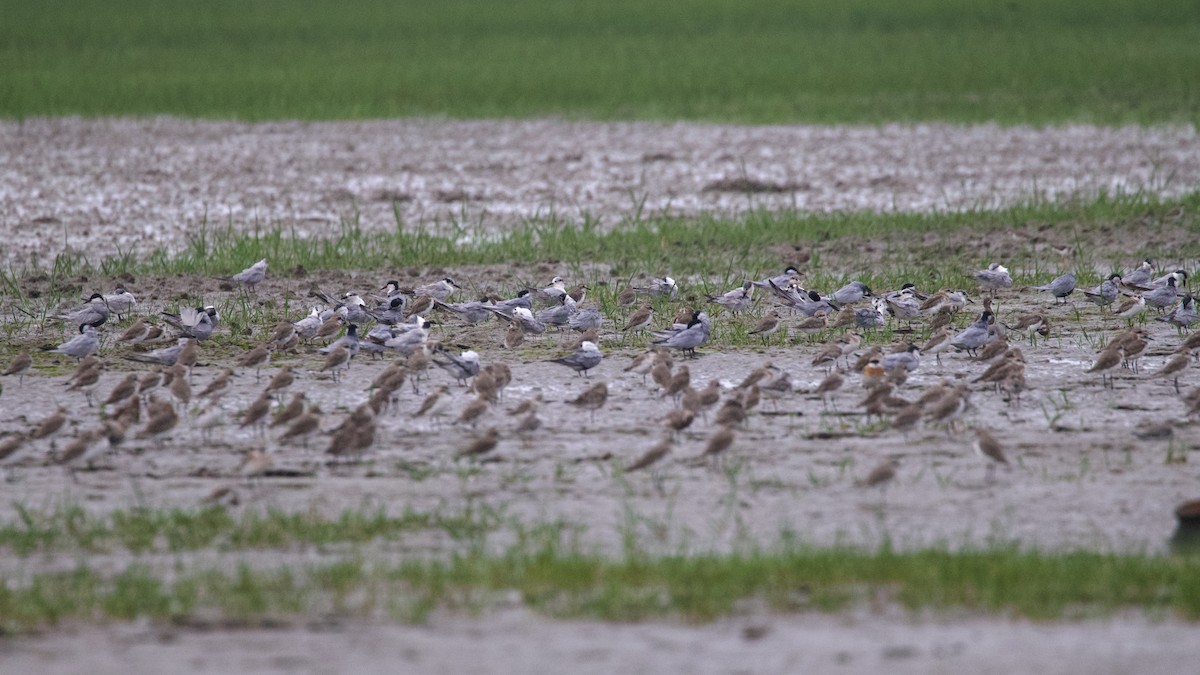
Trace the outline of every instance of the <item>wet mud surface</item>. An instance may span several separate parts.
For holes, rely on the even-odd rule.
[[[1194,662],[1195,627],[1130,617],[1057,624],[971,617],[947,617],[913,620],[902,615],[798,616],[750,615],[704,625],[622,624],[550,620],[515,608],[475,617],[435,616],[428,625],[417,627],[353,623],[316,625],[306,628],[191,631],[133,624],[105,627],[67,627],[47,637],[0,642],[0,655],[14,672],[73,673],[84,658],[93,673],[160,673],[166,670],[212,673],[390,673],[402,668],[441,673],[523,673],[561,669],[565,662],[576,673],[726,673],[804,671],[851,673],[1008,673],[1015,672],[1116,674],[1134,672],[1156,675],[1187,671]]]
[[[1054,305],[1048,298],[1011,290],[996,300],[1002,322],[1034,309],[1048,314],[1052,332],[1033,346],[1021,335],[1009,340],[1026,352],[1028,391],[1011,401],[988,385],[969,382],[987,367],[964,353],[942,353],[940,366],[931,355],[896,393],[911,400],[939,381],[969,383],[971,407],[951,428],[930,423],[902,433],[863,413],[861,379],[855,374],[827,402],[811,392],[827,372],[809,364],[825,336],[802,336],[798,343],[777,333],[771,346],[731,348],[705,347],[697,359],[683,359],[697,388],[716,378],[726,399],[753,369],[770,362],[789,373],[796,391],[762,401],[718,460],[697,460],[717,426],[701,417],[677,436],[670,456],[648,471],[626,474],[620,471],[667,434],[661,422],[677,405],[641,376],[623,370],[647,343],[644,337],[621,338],[610,326],[600,334],[605,360],[584,379],[548,359],[567,353],[568,335],[531,336],[517,351],[502,348],[504,326],[495,320],[468,329],[444,318],[430,338],[477,349],[484,363],[507,363],[514,377],[502,400],[471,426],[454,421],[475,396],[434,366],[415,393],[409,384],[397,392],[397,405],[377,418],[377,438],[362,462],[330,463],[324,453],[332,441],[325,435],[314,436],[306,446],[275,440],[282,429],[241,428],[237,420],[280,366],[290,365],[298,375],[278,406],[300,390],[322,411],[322,428],[328,432],[370,396],[369,385],[390,361],[359,354],[339,383],[319,371],[324,360],[316,345],[278,354],[257,383],[253,369],[240,368],[231,390],[214,409],[196,401],[181,407],[181,423],[161,441],[133,437],[73,480],[60,466],[41,466],[52,445],[43,440],[29,465],[14,467],[4,488],[12,503],[43,509],[74,502],[96,513],[138,505],[196,507],[218,487],[232,486],[248,506],[317,511],[333,516],[348,508],[430,511],[485,504],[523,523],[562,521],[583,526],[582,540],[588,546],[616,553],[632,529],[641,545],[659,551],[726,550],[777,543],[784,532],[805,544],[877,546],[886,538],[903,549],[940,545],[954,549],[1004,543],[1048,549],[1162,552],[1174,526],[1171,509],[1196,491],[1197,466],[1187,460],[1200,441],[1171,380],[1151,377],[1182,339],[1174,327],[1151,319],[1145,326],[1153,338],[1137,374],[1118,367],[1112,389],[1087,370],[1101,344],[1125,328],[1124,320],[1103,318],[1092,305]],[[64,391],[71,359],[39,354],[33,376],[5,381],[0,433],[26,432],[62,404],[71,420],[53,443],[64,444],[78,432],[96,428],[105,410],[87,407],[83,393]],[[191,386],[196,394],[246,350],[223,339],[219,336],[202,348]],[[128,372],[146,373],[150,367],[123,358],[134,349],[110,343],[102,351],[107,366],[94,390],[101,401]],[[1012,465],[988,477],[985,463],[973,452],[971,427],[989,428],[1001,441]],[[234,472],[251,448],[271,453],[275,468],[297,476],[243,481]],[[538,431],[522,435],[507,411],[538,391],[544,399]],[[898,475],[883,491],[855,485],[884,458],[900,459]],[[609,385],[609,401],[593,416],[566,403],[601,380]],[[497,448],[477,460],[455,458],[458,451],[491,427],[501,435]],[[437,386],[448,385],[451,402],[439,417],[413,415]],[[718,314],[713,320],[718,336],[735,322],[755,320]],[[1168,424],[1169,437],[1138,438],[1145,427]],[[416,548],[436,554],[448,542],[422,541]],[[1196,368],[1180,378],[1184,394],[1195,385]],[[40,341],[52,344],[59,338],[52,328]]]
[[[394,229],[397,213],[406,225],[458,223],[502,227],[533,218],[593,219],[603,227],[648,214],[736,213],[760,208],[814,211],[926,211],[995,208],[1036,199],[1057,200],[1143,192],[1168,198],[1191,191],[1200,183],[1200,138],[1191,128],[1001,127],[992,125],[774,126],[594,122],[401,120],[362,122],[283,122],[254,124],[167,118],[132,119],[58,118],[0,122],[0,222],[6,240],[0,262],[51,260],[68,245],[97,259],[123,251],[179,250],[198,226],[247,228],[285,226],[303,236],[331,236],[348,218],[368,229]]]

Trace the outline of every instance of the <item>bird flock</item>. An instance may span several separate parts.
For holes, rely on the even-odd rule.
[[[181,424],[208,437],[217,428],[234,425],[249,434],[239,476],[268,475],[276,455],[321,439],[330,464],[359,460],[372,449],[400,442],[380,433],[379,421],[387,415],[406,416],[410,425],[451,425],[459,437],[457,457],[488,459],[507,437],[527,444],[539,431],[568,420],[594,425],[609,399],[610,383],[593,375],[606,360],[601,345],[645,348],[620,367],[621,387],[643,387],[664,406],[645,409],[645,428],[661,427],[661,439],[621,467],[628,472],[656,466],[707,425],[688,461],[707,462],[726,456],[765,399],[774,410],[805,397],[822,400],[825,414],[859,414],[906,436],[922,424],[954,432],[976,396],[996,395],[1019,407],[1030,357],[1074,309],[1075,275],[1069,272],[1030,290],[1053,298],[1042,311],[1006,313],[1001,304],[1021,292],[1004,264],[993,263],[971,275],[977,288],[921,291],[912,283],[884,292],[854,280],[826,294],[806,286],[804,273],[795,267],[719,294],[687,295],[669,275],[622,287],[612,317],[588,299],[589,286],[554,277],[547,286],[453,302],[467,291],[449,276],[413,288],[388,280],[375,294],[313,292],[319,303],[304,314],[255,331],[256,342],[219,371],[205,365],[205,344],[221,333],[221,317],[214,304],[137,317],[138,302],[127,288],[91,295],[83,305],[54,317],[72,331],[71,339],[42,351],[74,358],[78,366],[63,384],[72,399],[26,429],[0,437],[0,466],[55,462],[73,471],[88,468],[132,439],[162,448]],[[1080,293],[1118,332],[1080,373],[1113,388],[1117,373],[1171,381],[1188,417],[1200,414],[1200,389],[1181,395],[1180,385],[1200,350],[1198,335],[1187,333],[1198,318],[1184,269],[1158,274],[1147,260]],[[752,367],[738,381],[694,380],[689,365],[722,323],[739,326],[766,345],[783,331],[796,339],[779,357]],[[494,347],[513,353],[528,341],[556,347],[566,353],[544,362],[568,368],[586,388],[560,402],[542,399],[557,386],[540,370],[527,398],[510,404],[503,397],[523,366]],[[370,368],[371,382],[341,416],[325,414],[311,398],[312,386],[339,388],[351,367]],[[972,364],[970,374],[913,387],[909,377],[954,354]],[[222,280],[228,292],[257,296],[269,272],[266,259]],[[1009,462],[995,431],[974,423],[972,446],[992,470]],[[1,372],[20,386],[39,360],[24,351]],[[868,486],[885,485],[897,474],[898,461],[890,456],[859,482]],[[1154,342],[1173,345],[1164,363],[1143,375],[1141,362]],[[853,411],[841,413],[838,400],[857,387]],[[105,373],[120,373],[125,373],[102,393],[97,391]],[[226,405],[227,395],[237,390],[249,404]],[[674,308],[671,320],[660,321],[655,309]],[[887,327],[897,339],[887,344],[880,336]],[[117,331],[104,331],[108,323],[128,322]],[[804,370],[821,379],[806,387]]]

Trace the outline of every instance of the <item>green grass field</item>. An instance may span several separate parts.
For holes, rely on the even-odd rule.
[[[1190,0],[1138,3],[1125,0],[919,0],[901,3],[872,0],[635,2],[626,0],[568,2],[449,0],[445,2],[277,0],[186,2],[163,0],[35,2],[0,0],[0,116],[165,114],[225,118],[357,118],[403,116],[500,117],[548,116],[636,119],[694,119],[746,122],[873,122],[926,119],[1005,122],[1196,123],[1200,109],[1200,9]]]

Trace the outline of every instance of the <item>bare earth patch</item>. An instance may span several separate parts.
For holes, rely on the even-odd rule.
[[[395,228],[394,208],[406,224],[481,223],[491,228],[552,214],[575,220],[588,215],[609,226],[639,214],[735,213],[755,208],[831,211],[924,211],[993,208],[1033,199],[1060,199],[1142,191],[1167,197],[1191,191],[1200,183],[1200,139],[1192,128],[1012,127],[933,124],[868,126],[731,126],[696,124],[428,120],[246,123],[173,119],[64,119],[0,122],[0,231],[6,238],[0,263],[35,256],[46,261],[69,245],[97,257],[123,250],[177,249],[197,226],[294,225],[301,236],[323,236],[357,214],[364,228]]]
[[[143,625],[67,628],[45,637],[0,643],[0,657],[13,672],[76,673],[83,660],[95,675],[177,672],[218,673],[391,673],[402,671],[473,674],[550,672],[593,673],[755,673],[808,672],[925,674],[930,673],[1067,673],[1169,675],[1188,671],[1194,664],[1195,627],[1186,624],[1133,617],[1055,624],[972,617],[949,617],[915,620],[899,615],[855,615],[832,618],[818,615],[779,616],[757,613],[700,626],[669,624],[613,624],[579,621],[553,621],[516,608],[474,618],[452,615],[435,617],[426,627],[358,623],[319,625],[310,628],[191,631]]]

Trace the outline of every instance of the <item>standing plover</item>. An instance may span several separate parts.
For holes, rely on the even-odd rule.
[[[772,309],[764,316],[748,334],[760,336],[765,346],[770,336],[777,332],[780,327],[780,317],[777,311]]]
[[[457,456],[460,457],[477,456],[493,451],[498,444],[499,440],[499,432],[497,428],[493,427],[488,429],[482,436],[477,437],[458,451]]]
[[[271,428],[290,422],[303,414],[306,408],[306,398],[304,392],[295,392],[290,402],[281,409],[275,413],[270,424]]]
[[[637,471],[655,464],[660,461],[670,453],[672,449],[672,444],[671,437],[668,435],[662,438],[659,442],[650,448],[639,458],[624,468],[625,473]]]
[[[348,369],[351,356],[349,350],[343,345],[338,345],[329,352],[319,372],[331,371],[334,382],[340,381],[339,375],[341,371]]]
[[[885,487],[896,477],[899,464],[898,460],[890,458],[884,460],[874,467],[867,476],[856,483],[859,487]]]
[[[1010,465],[999,441],[987,430],[978,427],[976,431],[976,438],[973,443],[973,447],[980,457],[987,463],[987,478],[990,483],[994,478],[995,464]]]
[[[32,360],[31,355],[27,352],[22,352],[17,355],[0,375],[5,376],[17,375],[19,378],[19,385],[23,385],[23,378],[25,374],[32,367]]]
[[[256,383],[261,382],[261,368],[269,363],[271,354],[270,350],[266,344],[260,344],[255,347],[240,357],[238,361],[239,366],[245,368],[255,368],[256,372]]]
[[[1119,347],[1107,347],[1100,352],[1090,368],[1085,372],[1090,373],[1101,373],[1102,377],[1102,386],[1111,386],[1112,375],[1108,372],[1122,364],[1122,353]]]
[[[569,404],[581,409],[589,411],[589,418],[594,424],[594,419],[595,411],[602,407],[606,403],[608,396],[608,388],[605,382],[600,382],[582,393],[573,400],[568,401]]]
[[[728,450],[734,443],[736,436],[733,428],[726,426],[721,426],[711,435],[701,456],[704,457],[716,456]]]
[[[623,334],[631,331],[640,332],[646,329],[653,320],[654,314],[652,306],[646,303],[631,315],[622,329]]]
[[[1180,392],[1178,381],[1179,377],[1190,365],[1192,358],[1190,354],[1185,352],[1173,355],[1162,368],[1151,375],[1151,377],[1158,378],[1172,378],[1176,392]]]

